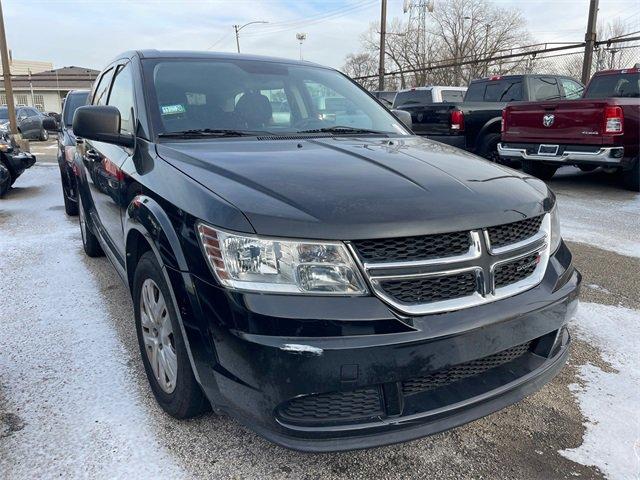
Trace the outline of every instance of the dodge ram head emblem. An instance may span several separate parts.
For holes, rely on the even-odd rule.
[[[545,127],[549,127],[553,125],[555,117],[554,114],[545,114],[543,117],[543,124]]]

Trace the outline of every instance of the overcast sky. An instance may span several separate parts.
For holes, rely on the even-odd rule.
[[[232,25],[258,20],[269,21],[263,25],[250,25],[240,32],[242,52],[297,58],[299,45],[295,37],[297,32],[308,33],[303,48],[304,59],[340,68],[347,54],[359,50],[359,36],[372,21],[379,21],[380,0],[199,0],[6,0],[2,2],[9,45],[16,59],[51,61],[55,67],[74,65],[99,69],[121,51],[148,48],[235,51],[235,40]],[[532,36],[539,41],[583,41],[587,18],[589,0],[497,0],[492,3],[522,9]],[[600,0],[599,18],[605,22],[618,18],[634,30],[640,30],[640,2],[636,0]],[[388,19],[403,17],[402,0],[389,0]],[[436,7],[447,0],[435,0]]]

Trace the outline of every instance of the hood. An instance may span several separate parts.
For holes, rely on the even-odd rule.
[[[159,144],[156,150],[163,159],[242,211],[259,235],[318,239],[362,239],[440,233],[490,226],[519,220],[548,210],[552,201],[546,185],[537,179],[489,162],[461,150],[418,137],[381,138],[377,137],[330,137],[332,138],[258,140],[241,138],[181,141]]]

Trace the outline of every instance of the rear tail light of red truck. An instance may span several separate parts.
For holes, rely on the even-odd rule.
[[[451,129],[458,131],[464,131],[464,115],[462,111],[458,110],[452,110],[450,119],[451,123]]]
[[[624,117],[622,108],[618,106],[606,106],[604,112],[604,124],[603,133],[608,134],[622,134],[623,132]]]

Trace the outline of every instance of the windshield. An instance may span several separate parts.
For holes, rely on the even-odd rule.
[[[71,126],[73,121],[73,117],[75,112],[78,107],[85,105],[88,97],[88,92],[83,92],[81,93],[77,93],[69,94],[66,98],[64,108],[64,124],[67,126]]]
[[[623,97],[640,98],[640,73],[634,72],[629,73],[609,74],[596,75],[592,79],[585,94],[584,98],[593,99],[597,99],[611,97]]]
[[[388,134],[410,134],[392,115],[369,97],[367,93],[336,71],[319,67],[262,61],[227,59],[206,59],[152,60],[143,60],[146,83],[150,92],[151,111],[155,125],[160,134],[168,135],[172,132],[231,130],[235,132],[287,134],[338,128],[345,135],[351,130],[378,132]]]
[[[6,107],[0,107],[0,121],[8,121],[9,116],[8,115],[8,108]]]

